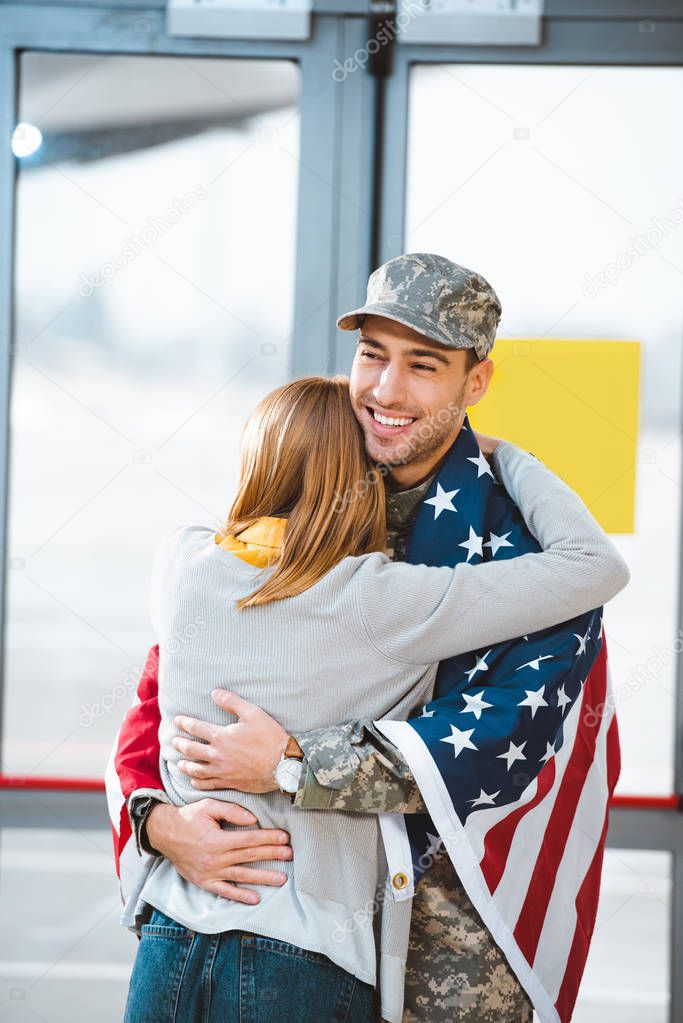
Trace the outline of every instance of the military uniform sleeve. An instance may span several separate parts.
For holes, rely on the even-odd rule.
[[[374,728],[372,721],[363,719],[306,732],[295,736],[306,757],[298,790],[292,803],[301,809],[330,809],[361,813],[426,813],[426,808],[412,774],[400,751]]]

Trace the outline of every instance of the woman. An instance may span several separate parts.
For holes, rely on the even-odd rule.
[[[210,694],[217,680],[275,716],[287,730],[316,728],[353,717],[403,719],[430,699],[439,660],[554,625],[607,602],[628,583],[628,568],[578,497],[535,458],[506,442],[491,441],[493,466],[545,550],[524,556],[527,572],[510,571],[510,561],[442,568],[394,563],[384,555],[385,512],[382,482],[367,458],[345,379],[308,378],[287,384],[266,397],[251,416],[243,434],[240,485],[224,531],[193,525],[174,530],[159,543],[152,580],[152,616],[160,647],[159,685],[161,772],[167,794],[176,806],[204,796],[177,767],[173,718],[179,712],[225,724]],[[408,940],[410,901],[386,902],[382,912],[391,913],[389,945],[377,950],[373,925],[343,928],[384,890],[386,866],[375,816],[293,811],[289,798],[278,792],[254,796],[222,789],[213,796],[239,802],[256,815],[261,825],[289,831],[295,859],[261,866],[286,871],[288,879],[280,888],[266,888],[258,905],[230,902],[186,882],[168,861],[159,860],[141,895],[156,910],[144,929],[132,978],[126,1021],[208,1020],[268,1022],[293,1014],[302,1023],[335,1019],[363,1023],[374,1019],[378,956],[382,977],[401,978]],[[202,969],[187,968],[191,941],[205,942]],[[496,612],[515,602],[519,615],[513,629]],[[400,1006],[382,1006],[383,1017],[400,1023]],[[540,511],[533,498],[542,487],[553,499]],[[485,592],[490,615],[478,616],[472,610]],[[555,598],[547,587],[549,569],[562,597]],[[555,521],[572,522],[571,535],[563,535]]]

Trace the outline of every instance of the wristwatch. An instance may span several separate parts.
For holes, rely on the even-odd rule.
[[[152,809],[163,801],[151,795],[144,794],[129,797],[129,815],[138,853],[144,852],[151,855],[160,856],[159,852],[150,845],[146,830],[147,820]]]
[[[274,771],[275,780],[281,792],[291,796],[297,792],[303,767],[304,754],[295,738],[290,736],[284,752]]]

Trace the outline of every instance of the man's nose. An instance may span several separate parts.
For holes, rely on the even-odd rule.
[[[402,404],[405,400],[406,393],[404,376],[397,367],[389,365],[385,367],[380,376],[377,384],[373,390],[373,396],[378,404],[388,408]]]

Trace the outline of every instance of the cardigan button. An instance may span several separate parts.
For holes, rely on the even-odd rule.
[[[407,887],[409,882],[406,874],[402,872],[398,872],[392,876],[392,884],[394,888],[398,890],[402,890]]]

